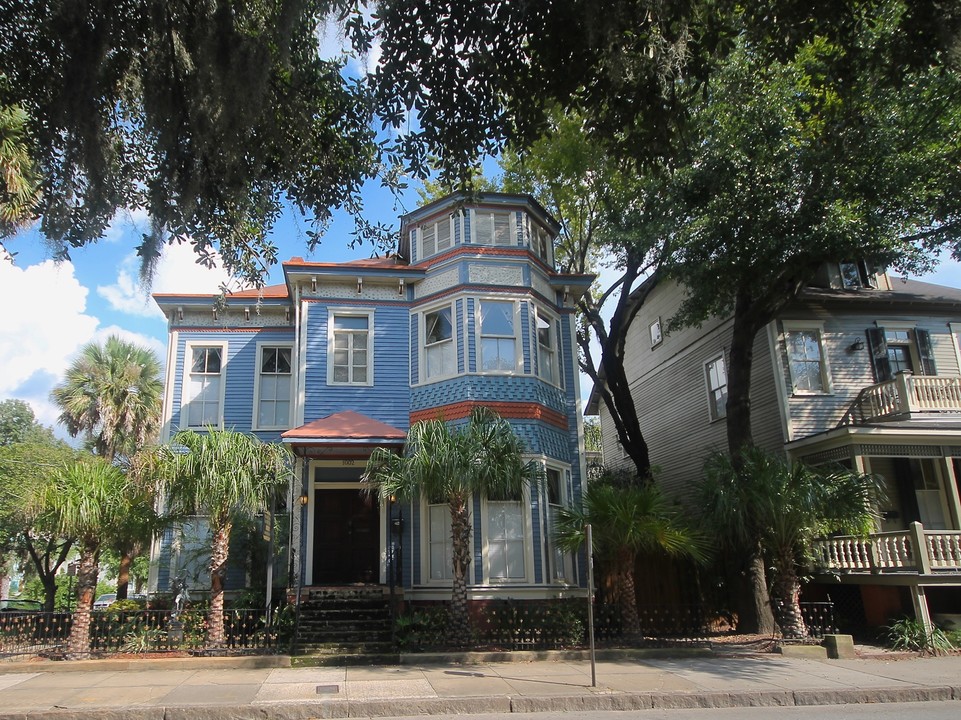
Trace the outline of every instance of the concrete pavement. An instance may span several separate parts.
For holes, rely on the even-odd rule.
[[[411,715],[713,707],[744,707],[945,700],[961,701],[961,656],[931,658],[831,660],[800,659],[764,654],[735,656],[698,653],[668,657],[623,654],[597,662],[597,687],[591,687],[590,662],[570,654],[538,654],[539,660],[515,652],[511,662],[425,664],[412,655],[413,664],[379,667],[293,668],[288,657],[211,658],[0,664],[0,720],[43,717],[53,720],[136,718],[147,720],[305,719],[310,718],[387,717]]]

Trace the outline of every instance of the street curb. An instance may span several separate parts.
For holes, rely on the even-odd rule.
[[[271,702],[235,705],[201,705],[137,708],[138,720],[301,720],[345,718],[555,712],[631,711],[653,709],[689,709],[755,707],[822,706],[850,704],[900,703],[961,700],[961,687],[938,686],[863,689],[686,693],[654,692],[637,693],[601,691],[580,695],[535,697],[493,696],[489,697],[425,698],[356,701],[342,700]],[[1,720],[128,720],[131,709],[92,708],[33,712],[0,713]]]

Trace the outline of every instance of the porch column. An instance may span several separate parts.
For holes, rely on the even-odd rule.
[[[922,624],[927,635],[930,635],[934,629],[930,614],[926,597],[925,587],[918,585],[910,587],[912,602],[916,620]]]
[[[945,484],[946,496],[952,527],[956,530],[961,530],[961,497],[959,493],[957,478],[954,468],[953,458],[949,456],[942,459],[942,475]]]

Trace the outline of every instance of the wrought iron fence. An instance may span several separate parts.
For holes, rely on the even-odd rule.
[[[96,611],[91,614],[90,635],[90,651],[95,654],[200,651],[208,646],[207,610],[183,610],[178,616],[169,610],[117,611]],[[27,656],[59,656],[64,652],[73,622],[73,614],[61,612],[0,612],[0,660]],[[223,648],[230,652],[276,652],[287,648],[292,625],[286,611],[275,611],[270,615],[263,609],[226,609],[224,613],[225,640]]]
[[[835,622],[833,602],[828,601],[824,602],[800,602],[801,613],[808,631],[809,636],[815,638],[823,638],[824,635],[838,632]]]

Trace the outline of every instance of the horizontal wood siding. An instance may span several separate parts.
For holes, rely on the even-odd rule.
[[[409,422],[410,385],[409,354],[410,342],[409,338],[410,314],[406,306],[376,306],[373,313],[374,381],[373,386],[339,386],[327,384],[327,341],[328,305],[321,303],[311,303],[307,314],[306,329],[307,366],[305,382],[305,423],[346,410],[353,410],[400,429],[407,429]],[[344,306],[336,301],[330,304],[334,307]]]
[[[251,433],[258,343],[293,345],[294,335],[291,330],[274,331],[270,330],[252,331],[211,332],[195,332],[183,331],[179,332],[174,379],[173,406],[171,414],[173,428],[180,428],[183,396],[184,368],[187,343],[198,345],[227,343],[226,363],[222,367],[222,376],[225,386],[222,413],[224,428]],[[278,441],[281,430],[254,433],[263,441]]]
[[[876,383],[866,338],[866,329],[888,321],[906,323],[930,333],[937,374],[944,376],[959,376],[959,370],[950,329],[945,319],[895,313],[883,308],[883,317],[873,313],[853,312],[839,315],[836,308],[811,306],[803,310],[785,314],[784,319],[797,322],[810,321],[813,328],[823,322],[823,343],[828,370],[831,380],[831,392],[827,394],[793,394],[783,333],[779,333],[778,340],[781,370],[788,395],[788,403],[793,439],[798,439],[834,428],[840,423],[862,389]],[[859,339],[865,346],[860,350],[852,350],[851,346]]]

